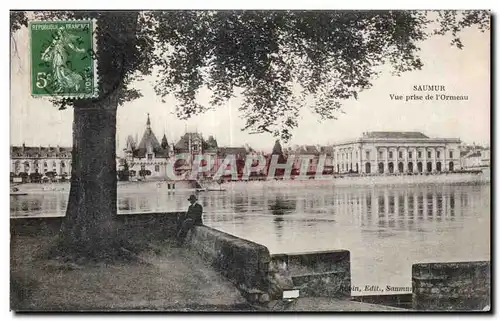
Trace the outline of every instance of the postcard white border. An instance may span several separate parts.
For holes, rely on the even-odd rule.
[[[172,2],[144,0],[139,3],[142,8],[151,9],[291,9],[451,9],[491,9],[495,15],[500,11],[499,1],[487,0],[465,1],[466,0],[444,1],[426,0],[407,2],[393,0],[380,2],[354,0],[348,1],[321,1],[317,0],[299,1],[272,1],[266,0],[240,1],[214,0],[210,1],[196,0],[187,0],[179,2]],[[70,2],[59,0],[49,0],[43,2],[44,10],[61,8],[70,9],[137,9],[138,3],[130,1],[119,2],[120,6],[116,7],[117,2],[104,2],[100,0],[88,0],[84,2]],[[4,70],[2,79],[1,96],[4,100],[0,127],[4,133],[0,137],[1,149],[7,152],[10,142],[10,71]],[[2,276],[0,286],[6,294],[9,288],[9,224],[2,224],[3,228],[2,235],[4,240],[0,243]],[[0,176],[1,190],[0,196],[6,208],[9,203],[8,196],[9,184],[7,167],[11,167],[9,159],[6,154],[0,161],[4,170]],[[323,314],[321,315],[301,315],[300,319],[335,318],[334,320],[373,317],[385,318],[387,317],[400,318],[401,315],[380,314],[376,315],[333,315]],[[3,43],[11,42],[7,30],[9,22],[8,2],[1,3],[4,20],[4,32],[0,33],[4,38]],[[479,318],[485,316],[479,315],[434,314],[436,315],[425,315],[426,319],[458,318]],[[8,296],[4,294],[1,307],[2,319],[12,320],[14,316],[9,310],[9,304]],[[65,315],[58,318],[73,320],[95,320],[96,315],[69,316]],[[230,319],[249,318],[266,318],[270,315],[259,314],[257,315],[237,315],[223,316]],[[39,9],[40,1],[23,1],[24,9]],[[209,315],[195,314],[190,318],[220,318],[220,315]],[[272,315],[272,317],[296,318],[296,315]],[[10,53],[5,49],[4,54],[9,56],[4,57],[5,62],[10,61]],[[179,319],[184,316],[166,315],[169,319]],[[53,315],[43,315],[36,318],[53,319]],[[492,92],[500,92],[497,80]],[[494,43],[498,43],[498,32],[492,31],[495,39]],[[497,294],[494,308],[498,311],[499,301]],[[494,212],[498,214],[499,203],[495,202]],[[497,167],[500,162],[495,156],[493,166]],[[120,318],[127,315],[107,315],[112,318]],[[423,316],[417,313],[404,315],[412,317]],[[497,217],[494,230],[498,231],[499,220]],[[498,151],[498,140],[495,139],[494,149]],[[498,264],[496,264],[494,273],[498,277]],[[498,125],[498,111],[494,120]],[[8,64],[4,62],[4,67],[11,69]],[[495,58],[498,58],[498,51],[495,49]],[[166,317],[164,315],[153,315],[162,318]],[[493,197],[499,196],[498,190]],[[5,214],[4,219],[8,219],[9,215]],[[130,315],[132,319],[139,315]],[[23,9],[17,2],[18,9]],[[498,67],[498,59],[497,64],[494,73]],[[494,132],[496,139],[498,134]],[[152,315],[143,314],[147,317]]]

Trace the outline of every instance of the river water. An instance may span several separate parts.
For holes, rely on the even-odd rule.
[[[277,181],[273,182],[244,182],[225,184],[226,191],[199,192],[200,203],[204,206],[204,224],[223,231],[267,246],[272,254],[337,249],[348,249],[351,254],[352,285],[360,287],[362,292],[353,294],[375,294],[363,291],[366,285],[397,287],[411,287],[411,267],[413,263],[490,260],[490,184],[475,185],[435,184],[408,186],[373,186],[339,187],[327,182],[306,181],[289,183]],[[118,209],[121,214],[144,212],[182,211],[187,208],[189,191],[168,192],[165,185],[133,183],[122,183],[118,189]],[[57,184],[58,191],[39,191],[40,185],[22,186],[30,195],[11,197],[11,216],[63,216],[67,203],[69,184]]]

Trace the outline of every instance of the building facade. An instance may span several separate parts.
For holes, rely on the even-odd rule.
[[[318,169],[321,157],[326,157],[322,160],[323,172],[331,172],[333,168],[333,149],[331,146],[311,145],[302,145],[300,146],[296,145],[291,147],[286,150],[286,156],[288,157],[292,156],[294,159],[293,165],[294,173],[300,171],[302,164],[302,157],[309,157],[311,158],[308,164],[307,169],[307,173],[316,173],[317,169]]]
[[[210,177],[214,175],[226,156],[230,154],[234,155],[237,161],[244,160],[247,154],[252,149],[245,147],[219,147],[215,138],[210,135],[206,141],[201,133],[193,132],[187,132],[174,144],[169,144],[165,135],[159,143],[151,127],[150,119],[148,114],[146,124],[146,128],[141,140],[137,143],[132,136],[128,136],[126,142],[126,146],[123,151],[123,157],[117,161],[117,171],[124,171],[128,169],[129,175],[129,179],[147,179],[151,178],[164,179],[169,179],[168,167],[172,165],[176,175],[185,174],[194,171],[200,171],[193,167],[197,156],[203,156],[200,166],[205,166],[208,160],[212,165],[211,169],[201,172],[200,176]],[[176,158],[176,154],[183,157]]]
[[[462,146],[461,157],[461,165],[462,169],[466,170],[475,169],[480,169],[490,167],[490,159],[491,153],[489,147],[485,147],[473,145],[471,146]]]
[[[152,129],[150,119],[148,113],[146,124],[146,128],[141,139],[138,143],[134,140],[132,136],[128,136],[126,142],[126,146],[124,150],[124,161],[117,162],[119,167],[118,170],[122,170],[126,167],[128,167],[129,173],[131,179],[140,178],[163,178],[167,176],[167,165],[172,154],[172,149],[169,145],[165,135],[164,135],[160,144]]]
[[[55,176],[65,176],[69,177],[71,173],[72,151],[71,147],[49,147],[29,147],[24,144],[21,146],[10,146],[10,168],[11,176],[18,176],[22,173],[28,175],[36,173],[43,175],[50,172]]]
[[[367,132],[357,139],[339,143],[333,145],[333,164],[335,173],[345,173],[354,172],[368,174],[424,173],[451,172],[460,169],[460,138],[431,138],[419,132]]]

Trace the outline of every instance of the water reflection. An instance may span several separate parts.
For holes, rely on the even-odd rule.
[[[226,192],[202,193],[198,195],[209,221],[217,222],[221,217],[223,221],[230,220],[239,220],[246,221],[251,215],[272,215],[273,220],[282,221],[286,215],[293,214],[290,219],[294,221],[335,220],[335,216],[341,216],[343,221],[349,221],[363,227],[375,226],[402,229],[411,229],[413,223],[421,221],[440,221],[453,220],[456,216],[473,215],[472,208],[484,198],[485,194],[489,195],[489,186],[438,186],[433,185],[419,187],[358,189],[329,187],[312,189],[292,189],[266,190],[265,186],[258,189],[231,189]],[[190,193],[157,191],[130,193],[122,193],[118,190],[118,212],[122,214],[145,212],[183,211],[188,207],[187,197]],[[42,215],[64,215],[67,204],[68,193],[35,193],[31,195],[11,197],[11,216]]]
[[[292,199],[285,199],[282,195],[278,195],[275,200],[268,201],[268,206],[273,216],[273,221],[275,229],[275,233],[278,240],[283,236],[284,219],[284,215],[292,213],[297,210],[297,204],[296,200]]]
[[[479,260],[489,259],[490,185],[431,185],[391,187],[335,187],[331,185],[282,185],[274,187],[265,183],[240,184],[227,185],[227,192],[207,192],[198,194],[199,200],[204,207],[204,222],[208,225],[235,235],[266,245],[272,253],[340,249],[348,249],[351,253],[352,281],[353,285],[378,284],[377,280],[390,280],[388,284],[394,286],[411,286],[411,264],[417,262]],[[183,211],[187,209],[189,192],[175,191],[136,184],[132,187],[118,190],[118,213]],[[67,193],[34,193],[24,196],[11,197],[11,216],[44,215],[64,215],[68,197]]]
[[[359,208],[349,202],[342,202],[335,204],[340,208],[340,212],[344,212],[344,207],[348,207],[352,209],[358,209],[358,213],[361,221],[361,226],[372,226],[376,225],[386,227],[405,229],[412,229],[412,224],[416,221],[452,220],[455,215],[455,200],[458,192],[453,189],[447,189],[443,187],[442,189],[435,188],[431,189],[419,188],[403,190],[397,189],[380,189],[369,191],[361,192],[361,207]],[[460,214],[463,215],[467,212],[468,199],[478,196],[474,194],[458,193],[465,200],[461,203],[460,210]],[[346,189],[343,193],[350,193]],[[374,205],[372,200],[376,200]]]

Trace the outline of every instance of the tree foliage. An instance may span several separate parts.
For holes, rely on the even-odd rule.
[[[291,137],[292,131],[298,124],[299,111],[305,106],[324,119],[333,119],[345,99],[356,99],[359,92],[370,88],[382,65],[390,65],[395,74],[422,68],[423,64],[418,55],[420,42],[434,35],[451,35],[451,44],[459,48],[463,47],[459,37],[463,29],[474,26],[483,31],[489,29],[490,15],[488,11],[407,11],[204,11],[100,12],[94,11],[58,12],[39,12],[34,14],[35,19],[65,18],[96,19],[98,24],[98,51],[96,55],[99,67],[101,95],[96,101],[113,94],[121,103],[140,97],[140,92],[130,86],[136,80],[153,72],[156,76],[155,91],[162,97],[172,94],[177,100],[176,112],[180,119],[185,119],[221,105],[237,94],[244,100],[239,108],[247,122],[243,130],[258,132],[269,132],[285,141]],[[22,12],[11,12],[11,34],[27,23],[27,15]],[[197,98],[200,91],[206,88],[212,92],[209,105],[201,105]],[[55,103],[63,109],[68,105],[88,105],[88,101],[59,100]]]
[[[156,32],[160,54],[156,62],[160,69],[156,90],[161,97],[171,93],[178,99],[177,113],[182,119],[204,112],[208,107],[220,105],[233,96],[239,87],[244,100],[239,108],[246,121],[245,129],[270,132],[285,141],[290,138],[292,129],[298,125],[299,110],[304,107],[305,97],[312,100],[307,107],[324,119],[333,119],[343,100],[355,98],[360,91],[370,88],[373,80],[378,74],[380,65],[390,64],[395,74],[422,68],[423,64],[418,56],[418,44],[431,34],[427,31],[430,24],[438,22],[438,27],[433,30],[434,34],[451,33],[454,38],[452,42],[460,48],[461,43],[455,39],[461,29],[475,24],[484,30],[488,25],[489,17],[487,12],[471,11],[463,13],[452,11],[439,12],[436,22],[428,18],[433,14],[423,11],[200,11],[181,12],[152,12],[151,17],[157,23]],[[201,106],[196,98],[198,91],[205,87],[212,91],[211,106]]]

